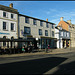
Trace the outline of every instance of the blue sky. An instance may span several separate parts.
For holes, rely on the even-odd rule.
[[[59,23],[60,19],[60,17],[64,17],[64,21],[71,20],[72,23],[75,24],[75,1],[0,1],[1,6],[2,5],[9,6],[10,3],[13,3],[13,8],[18,9],[19,13],[22,14],[33,17],[44,20],[46,20],[47,17],[48,19],[48,21],[55,23],[57,25]]]

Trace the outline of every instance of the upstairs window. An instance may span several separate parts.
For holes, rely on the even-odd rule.
[[[3,30],[6,30],[6,22],[3,22]]]
[[[61,36],[63,36],[63,32],[61,30]]]
[[[54,31],[52,31],[52,37],[54,37]]]
[[[48,36],[48,30],[45,30],[45,36]]]
[[[30,31],[30,27],[24,27],[24,34],[30,34],[31,32]]]
[[[14,23],[11,23],[11,31],[14,31]]]
[[[42,35],[42,29],[39,29],[39,35]]]
[[[52,29],[54,29],[54,25],[52,25]]]
[[[25,23],[29,23],[29,18],[27,17],[25,17]]]
[[[3,17],[7,17],[6,14],[6,12],[3,12]]]
[[[37,23],[35,19],[33,19],[33,24],[36,25],[37,25]]]
[[[47,24],[46,22],[46,27],[49,28],[48,22]]]
[[[11,14],[11,18],[13,19],[14,18],[14,14]]]
[[[43,26],[43,22],[41,20],[40,22],[40,26]]]

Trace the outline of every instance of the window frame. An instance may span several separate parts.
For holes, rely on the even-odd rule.
[[[25,17],[25,23],[28,23],[29,25],[29,17]]]
[[[33,25],[37,25],[37,20],[35,19],[33,19]]]
[[[47,23],[46,22],[46,27],[49,28],[49,24]]]
[[[15,26],[14,28],[15,24],[13,23],[11,23],[11,31],[15,31]],[[13,24],[13,28],[12,30],[12,26]]]
[[[44,22],[40,21],[40,26],[43,27],[43,23]]]
[[[14,19],[14,14],[12,14],[11,15],[11,19]],[[12,16],[13,15],[13,18]]]
[[[30,36],[31,32],[31,28],[29,27],[25,27],[24,25],[24,34],[29,34]],[[28,28],[29,28],[29,32],[27,33]]]
[[[45,36],[48,36],[48,30],[45,30]]]
[[[39,35],[42,35],[42,29],[39,29]]]
[[[54,37],[54,31],[52,31],[52,37]]]

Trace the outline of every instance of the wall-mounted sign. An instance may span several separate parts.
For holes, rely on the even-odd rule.
[[[4,33],[0,32],[0,34],[2,34],[11,35],[8,33]]]

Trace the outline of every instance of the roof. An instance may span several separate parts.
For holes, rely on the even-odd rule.
[[[19,13],[18,10],[13,8],[2,5],[0,5],[0,10],[2,10],[14,13],[18,14]]]
[[[55,25],[57,24],[50,22],[40,19],[32,17],[25,15],[20,14],[18,15],[22,16],[34,19],[38,20],[49,23]]]

